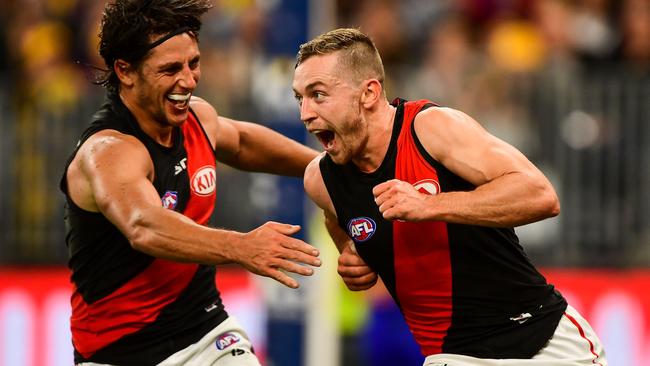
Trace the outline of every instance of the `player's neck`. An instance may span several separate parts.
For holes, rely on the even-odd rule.
[[[359,159],[353,159],[356,166],[362,171],[366,173],[372,173],[378,169],[384,160],[390,144],[393,128],[396,108],[392,106],[387,102],[381,105],[367,116],[369,128],[368,131],[368,140]]]
[[[136,121],[144,133],[146,134],[159,144],[166,147],[171,147],[173,144],[173,126],[167,125],[162,125],[158,122],[132,98],[126,93],[120,92],[120,97],[123,103],[135,118]]]

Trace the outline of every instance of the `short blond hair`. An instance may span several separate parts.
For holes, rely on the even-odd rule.
[[[371,38],[357,29],[351,28],[339,28],[320,35],[317,37],[301,45],[296,57],[296,67],[312,56],[331,54],[337,52],[341,52],[338,61],[343,69],[352,73],[357,82],[371,78],[376,78],[383,85],[385,77],[384,67],[379,53],[374,43]]]

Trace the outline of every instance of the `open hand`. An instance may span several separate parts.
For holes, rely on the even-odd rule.
[[[272,222],[268,222],[263,225],[245,234],[242,243],[242,247],[238,249],[236,261],[255,274],[270,277],[291,288],[299,288],[298,282],[282,271],[286,271],[308,276],[313,274],[313,268],[302,265],[320,266],[321,262],[318,257],[319,253],[318,249],[300,240],[290,236],[300,231],[300,226]]]

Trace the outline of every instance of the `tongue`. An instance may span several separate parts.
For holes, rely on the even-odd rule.
[[[330,131],[324,131],[319,136],[325,148],[329,148],[333,146],[334,140],[334,133]]]

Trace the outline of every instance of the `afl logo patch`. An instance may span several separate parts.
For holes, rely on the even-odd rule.
[[[201,196],[207,196],[211,194],[215,191],[216,181],[216,174],[215,170],[213,166],[203,166],[194,173],[192,177],[190,182],[192,191]]]
[[[178,199],[178,195],[176,191],[171,191],[169,190],[165,192],[161,199],[162,203],[162,204],[164,208],[173,210],[177,207]]]
[[[216,347],[220,350],[222,350],[230,346],[239,342],[240,338],[234,333],[230,332],[225,332],[227,333],[220,334],[217,338],[216,342],[215,343]]]
[[[369,239],[375,233],[376,227],[376,223],[371,218],[363,217],[358,217],[350,220],[347,226],[349,235],[354,241],[359,242],[363,242]]]
[[[424,194],[435,195],[440,192],[440,186],[438,182],[436,180],[432,179],[425,179],[417,182],[413,184],[414,188],[419,191],[419,192]]]

